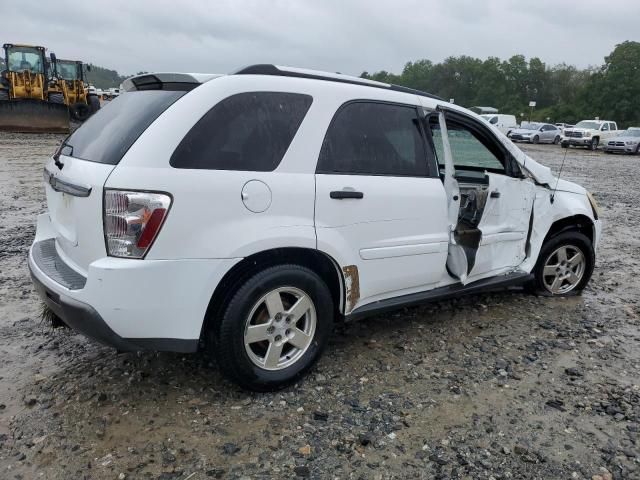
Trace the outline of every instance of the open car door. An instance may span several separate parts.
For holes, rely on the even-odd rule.
[[[516,268],[526,258],[527,242],[535,194],[535,184],[522,174],[519,167],[508,151],[487,126],[471,117],[455,111],[444,110],[428,118],[447,197],[449,221],[452,226],[450,230],[447,265],[449,274],[463,283],[508,272]]]

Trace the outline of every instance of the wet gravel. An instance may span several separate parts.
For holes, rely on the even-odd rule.
[[[569,299],[550,299],[513,291],[473,296],[405,310],[337,327],[327,352],[311,375],[286,391],[270,394],[249,394],[226,382],[206,356],[159,353],[117,354],[65,329],[53,331],[39,320],[39,303],[31,285],[26,264],[27,249],[33,238],[35,215],[43,210],[42,166],[61,136],[0,135],[0,479],[104,479],[313,478],[612,479],[640,479],[640,320],[639,291],[640,242],[639,195],[640,157],[621,157],[570,149],[562,177],[581,183],[592,191],[602,207],[605,229],[593,280],[582,296]],[[557,171],[565,151],[556,146],[523,146],[537,159]]]

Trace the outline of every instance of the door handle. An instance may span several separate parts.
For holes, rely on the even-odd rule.
[[[490,193],[490,198],[500,198],[501,195],[499,191],[495,190]]]
[[[363,196],[363,192],[348,190],[341,190],[337,191],[330,191],[330,198],[335,199],[362,199],[364,195]]]

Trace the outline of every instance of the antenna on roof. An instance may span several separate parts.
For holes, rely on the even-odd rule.
[[[568,151],[568,146],[566,147],[563,159],[554,189],[550,197],[550,201],[553,205],[555,197],[555,196],[563,169]]]

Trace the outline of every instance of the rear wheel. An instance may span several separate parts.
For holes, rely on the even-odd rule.
[[[593,271],[595,256],[591,242],[584,234],[576,231],[568,231],[551,238],[542,246],[534,272],[535,288],[539,293],[550,296],[568,296],[575,295],[582,291],[590,279]]]
[[[63,93],[59,93],[55,92],[57,93],[49,93],[48,98],[49,103],[64,104],[64,97]]]
[[[554,145],[557,145],[560,141],[560,136],[556,136],[553,142]]]
[[[333,299],[324,281],[313,271],[299,265],[279,265],[267,269],[254,275],[239,288],[228,304],[221,318],[209,331],[207,344],[216,358],[224,376],[246,389],[257,391],[268,391],[285,387],[303,376],[317,361],[328,340],[333,321]]]
[[[91,112],[89,107],[86,103],[78,102],[71,106],[70,105],[70,110],[71,114],[74,119],[82,122],[86,120],[90,116]]]
[[[9,99],[9,93],[8,91],[4,89],[0,89],[0,101],[8,101]]]
[[[100,109],[100,101],[97,95],[90,95],[88,96],[90,109],[91,114],[95,113],[96,112]]]
[[[567,148],[569,147],[569,143],[567,142],[562,142],[561,145],[562,148]]]

